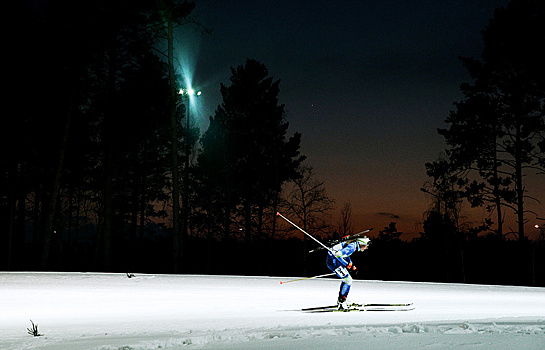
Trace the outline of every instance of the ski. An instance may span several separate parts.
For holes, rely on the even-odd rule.
[[[375,303],[361,304],[353,303],[349,305],[351,306],[358,307],[408,307],[413,305],[413,303]]]
[[[335,240],[328,242],[328,245],[332,246],[341,242],[343,242],[353,238],[369,232],[373,230],[373,228],[371,228],[357,233],[355,234],[345,236],[338,240]],[[309,253],[325,249],[323,246],[320,246],[316,248],[309,251]]]
[[[328,309],[337,308],[337,305],[330,305],[328,306],[322,306],[316,307],[304,308],[300,310],[302,311],[311,311],[324,309]]]
[[[416,309],[413,307],[351,307],[347,309],[327,308],[305,311],[308,313],[316,313],[339,312],[373,312],[371,311],[377,312],[388,311],[392,312],[399,311],[410,311]]]
[[[376,309],[380,308],[384,308],[389,310],[393,308],[403,308],[405,309],[411,307],[414,303],[370,303],[364,304],[352,303],[348,304],[349,308],[365,308],[378,310]],[[326,306],[323,306],[306,308],[300,309],[305,312],[312,311],[326,310],[333,309],[337,309],[338,305],[330,305]]]

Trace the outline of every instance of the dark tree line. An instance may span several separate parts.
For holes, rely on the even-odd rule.
[[[545,64],[545,40],[545,1],[513,0],[506,8],[498,9],[483,34],[484,48],[481,59],[461,58],[473,82],[460,86],[465,99],[455,104],[456,110],[451,112],[446,121],[448,128],[438,130],[448,145],[445,156],[426,165],[427,173],[431,179],[422,190],[431,196],[432,202],[419,237],[410,241],[402,240],[394,222],[379,232],[369,250],[357,258],[362,278],[446,282],[545,285],[545,242],[542,229],[538,240],[530,241],[526,229],[528,221],[538,222],[540,214],[527,211],[526,201],[540,201],[534,194],[543,188],[531,188],[525,183],[526,176],[545,176]],[[462,206],[465,201],[474,207],[484,206],[492,215],[476,227],[464,221]],[[506,230],[503,224],[507,216],[514,217],[518,227],[512,232]]]
[[[529,212],[526,205],[528,201],[540,201],[533,194],[541,188],[530,188],[525,180],[528,175],[541,176],[545,174],[545,57],[545,3],[541,1],[512,0],[506,8],[497,9],[487,28],[483,31],[484,47],[481,59],[460,58],[473,81],[460,86],[465,98],[455,104],[456,108],[446,120],[448,128],[438,130],[448,145],[446,156],[434,162],[426,164],[427,172],[432,180],[423,190],[433,196],[434,204],[424,225],[425,235],[421,238],[429,243],[434,242],[438,253],[434,260],[451,266],[444,268],[445,279],[450,279],[454,273],[460,281],[474,280],[476,265],[484,271],[486,266],[490,267],[489,273],[482,272],[478,278],[483,281],[503,280],[507,283],[537,284],[536,277],[543,273],[544,241],[529,242],[526,227],[529,221],[535,222],[540,213]],[[465,201],[473,207],[484,207],[491,214],[480,227],[467,227],[461,217],[461,205]],[[512,231],[508,231],[504,224],[506,217],[514,218],[518,226]],[[496,275],[498,269],[504,271],[504,276]]]
[[[300,153],[301,133],[290,135],[283,105],[277,101],[281,82],[270,77],[264,64],[251,59],[231,69],[231,80],[219,86],[223,99],[202,135],[188,124],[187,98],[178,92],[184,87],[175,63],[173,40],[177,25],[196,25],[190,16],[195,4],[187,1],[163,0],[79,1],[51,0],[22,12],[23,28],[18,69],[24,82],[2,140],[0,211],[0,270],[36,269],[253,274],[308,276],[326,273],[323,252],[308,254],[313,243],[293,234],[293,228],[279,223],[275,214],[279,210],[324,242],[352,232],[350,203],[342,207],[338,234],[332,232],[329,215],[334,203]],[[393,223],[378,232],[369,251],[355,258],[361,274],[357,278],[371,279],[544,285],[544,241],[528,242],[524,224],[536,214],[527,212],[525,204],[533,195],[525,183],[525,174],[545,172],[545,83],[543,47],[543,1],[514,0],[506,9],[498,10],[484,33],[485,48],[481,60],[462,58],[473,82],[462,85],[463,98],[446,120],[448,127],[439,131],[449,145],[445,157],[426,165],[431,180],[424,190],[434,198],[419,238],[408,243]],[[485,206],[493,215],[479,227],[466,226],[460,211],[464,200],[475,206]],[[514,215],[518,223],[517,240],[509,240],[503,222],[507,215]]]
[[[5,162],[4,183],[9,190],[4,204],[10,214],[6,217],[8,233],[9,266],[27,266],[44,269],[62,264],[58,251],[71,252],[75,257],[87,226],[93,221],[95,228],[93,251],[84,252],[90,266],[108,271],[112,266],[114,234],[125,228],[133,237],[149,218],[162,215],[149,204],[163,198],[167,179],[163,176],[167,152],[164,135],[167,131],[168,84],[164,72],[164,64],[151,50],[158,34],[148,28],[154,9],[144,1],[120,1],[113,3],[105,1],[75,2],[58,0],[46,2],[42,7],[26,10],[23,40],[28,43],[24,48],[21,69],[27,83],[23,90],[28,98],[25,104],[17,106],[18,115],[12,118],[16,124],[10,138],[12,150]],[[61,236],[65,231],[69,237]]]
[[[503,225],[507,211],[514,213],[518,227],[515,232],[519,240],[526,240],[525,225],[530,217],[535,217],[539,213],[530,213],[525,206],[525,202],[539,200],[532,195],[532,189],[527,187],[525,180],[526,175],[545,175],[545,65],[545,43],[542,38],[545,28],[545,10],[542,1],[513,0],[506,9],[498,9],[483,35],[485,45],[481,60],[461,58],[474,82],[470,84],[463,84],[461,88],[466,98],[456,104],[456,108],[446,120],[449,128],[438,130],[448,143],[447,158],[427,165],[428,173],[434,180],[432,186],[435,194],[446,198],[444,203],[456,202],[448,196],[466,200],[473,206],[485,206],[491,212],[495,213],[491,220],[496,224],[495,232],[501,237],[507,234]]]
[[[210,127],[201,138],[195,130],[188,129],[185,99],[179,92],[184,86],[174,63],[172,40],[176,26],[195,24],[189,15],[196,4],[186,1],[97,1],[81,2],[52,0],[24,9],[25,29],[21,37],[29,42],[18,54],[23,57],[20,66],[26,84],[21,92],[28,97],[11,118],[10,135],[4,140],[10,151],[2,159],[2,256],[1,267],[9,269],[91,269],[107,271],[129,269],[160,269],[164,271],[190,271],[191,251],[203,249],[197,242],[204,231],[209,239],[235,240],[243,237],[248,244],[267,238],[274,230],[274,213],[278,206],[283,183],[298,177],[299,166],[305,157],[299,154],[300,134],[289,136],[283,105],[278,103],[279,81],[274,81],[263,64],[251,59],[232,70],[231,85],[221,87],[224,101],[210,121]],[[197,162],[192,163],[188,153],[197,149],[198,141],[202,145]],[[158,53],[158,47],[166,47],[165,55]]]

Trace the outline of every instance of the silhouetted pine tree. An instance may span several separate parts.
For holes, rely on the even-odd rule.
[[[223,101],[216,111],[215,116],[210,118],[210,126],[202,138],[202,153],[198,158],[200,188],[209,198],[207,209],[219,211],[210,214],[222,219],[214,222],[222,227],[225,237],[230,237],[232,222],[237,221],[242,223],[239,227],[248,243],[255,234],[261,238],[265,210],[275,205],[283,183],[298,176],[297,170],[304,157],[299,154],[301,134],[297,133],[288,138],[287,133],[289,124],[284,119],[284,106],[278,103],[279,81],[273,81],[264,65],[249,58],[245,64],[231,69],[232,73],[229,86],[221,85]]]
[[[446,139],[450,147],[449,154],[453,166],[473,171],[483,180],[470,183],[466,190],[466,194],[473,205],[487,204],[490,210],[497,210],[498,233],[502,233],[503,207],[507,206],[513,209],[517,218],[519,240],[525,240],[524,225],[526,221],[524,201],[529,198],[523,179],[530,172],[543,172],[543,140],[545,133],[545,113],[543,108],[545,96],[545,43],[542,37],[545,30],[545,8],[542,1],[512,0],[505,9],[498,9],[483,35],[485,45],[481,61],[464,57],[463,61],[475,84],[465,84],[461,87],[467,99],[457,104],[457,111],[452,113],[446,121],[451,127],[439,131]]]

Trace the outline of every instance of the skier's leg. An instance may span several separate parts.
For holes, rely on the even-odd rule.
[[[339,300],[346,301],[346,299],[349,293],[353,280],[349,273],[343,280],[340,287],[339,294]]]
[[[327,259],[327,265],[330,270],[334,271],[337,276],[342,280],[340,287],[338,299],[337,303],[340,309],[344,309],[348,308],[346,301],[346,298],[350,290],[353,280],[346,267],[342,266],[340,262],[336,259]]]
[[[342,280],[340,287],[337,303],[339,309],[348,309],[347,296],[350,290],[353,280],[349,273]]]

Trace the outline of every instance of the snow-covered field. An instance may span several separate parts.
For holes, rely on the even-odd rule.
[[[278,283],[292,278],[177,275],[151,275],[139,274],[129,279],[125,274],[0,272],[0,349],[277,349],[416,349],[420,348],[443,349],[545,349],[545,288],[369,281],[355,281],[348,299],[358,302],[414,302],[415,310],[398,312],[302,313],[301,308],[333,304],[336,300],[339,284],[337,279],[317,279],[284,284]],[[30,336],[26,329],[31,327],[30,319],[38,325],[39,337]]]

